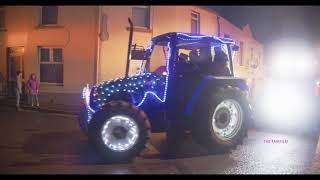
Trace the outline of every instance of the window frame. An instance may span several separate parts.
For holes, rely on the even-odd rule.
[[[151,28],[151,6],[132,6],[131,9],[131,17],[133,22],[133,20],[133,9],[136,8],[141,8],[148,9],[149,13],[148,14],[149,18],[148,16],[148,22],[149,20],[148,26],[139,26],[134,24],[134,21],[133,23],[134,27],[135,28],[139,29],[143,29],[150,30]]]
[[[39,15],[40,15],[39,18],[39,26],[43,27],[47,27],[58,26],[59,24],[59,6],[55,6],[57,7],[57,20],[55,24],[43,24],[43,7],[45,6],[41,6],[39,12],[40,10]]]
[[[193,33],[192,30],[192,22],[193,20],[197,21],[196,25],[197,23],[197,32],[194,34],[200,34],[200,13],[199,13],[195,11],[191,11],[190,16],[191,14],[190,24],[191,22],[190,27],[190,29],[191,27],[190,32]],[[191,15],[195,14],[197,17],[198,18],[195,18]]]
[[[39,71],[38,75],[40,84],[55,85],[60,86],[58,85],[63,86],[64,84],[64,55],[63,57],[64,48],[60,46],[38,46],[38,67]],[[40,75],[41,73],[41,64],[62,64],[63,66],[63,76],[62,83],[54,82],[42,82],[41,79]],[[61,49],[62,49],[62,60],[61,62],[57,62],[53,60],[53,49],[56,49],[54,48]],[[41,50],[42,48],[46,48],[49,49],[49,61],[46,61],[42,62],[41,59]]]

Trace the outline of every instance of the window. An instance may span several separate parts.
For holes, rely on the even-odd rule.
[[[62,48],[58,48],[40,47],[39,50],[40,71],[40,82],[50,83],[63,84],[63,50]]]
[[[240,53],[239,57],[240,55],[239,60],[239,65],[242,66],[243,66],[243,55],[244,43],[242,42],[240,42]]]
[[[41,24],[44,25],[54,25],[58,23],[57,20],[58,22],[58,6],[42,6],[41,13]]]
[[[196,12],[193,12],[192,10],[191,15],[191,33],[194,33],[199,34],[200,32],[200,14]]]
[[[0,30],[3,29],[5,29],[5,13],[4,8],[2,5],[0,8]]]
[[[132,8],[132,19],[133,25],[139,27],[150,28],[150,7],[148,6],[137,6]]]

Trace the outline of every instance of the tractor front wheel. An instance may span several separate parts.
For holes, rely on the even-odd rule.
[[[145,113],[137,108],[131,104],[123,101],[113,101],[108,103],[105,107],[94,114],[92,119],[89,125],[89,139],[95,146],[99,154],[103,157],[106,162],[127,162],[131,160],[136,156],[144,149],[150,134],[150,126],[149,121]]]

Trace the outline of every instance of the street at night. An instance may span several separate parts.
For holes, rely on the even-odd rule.
[[[104,5],[68,6],[55,4],[49,5],[34,5],[0,6],[0,174],[228,174],[320,174],[320,22],[320,6],[272,6],[158,5]]]
[[[145,151],[131,163],[123,164],[103,164],[92,148],[88,143],[87,138],[79,130],[77,117],[72,115],[40,113],[40,112],[27,110],[18,112],[11,108],[1,106],[0,111],[1,122],[0,131],[1,140],[0,149],[0,173],[3,174],[77,174],[286,174],[319,173],[315,163],[318,139],[304,136],[285,134],[278,134],[250,129],[248,138],[239,146],[229,154],[208,154],[205,150],[194,143],[191,137],[187,137],[180,147],[176,157],[169,159],[163,154],[166,150],[165,133],[153,133]]]

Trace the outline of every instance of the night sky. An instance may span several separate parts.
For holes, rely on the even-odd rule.
[[[308,43],[314,47],[316,43],[320,48],[320,6],[210,6],[210,8],[214,9],[222,16],[238,27],[242,27],[247,24],[250,25],[254,37],[265,46],[265,56],[266,58],[272,46],[273,46],[275,42],[283,39],[289,42],[293,40],[298,41],[303,41]]]

